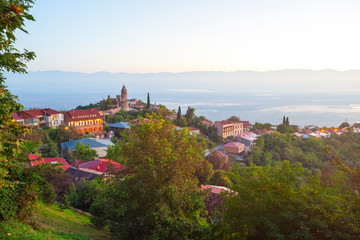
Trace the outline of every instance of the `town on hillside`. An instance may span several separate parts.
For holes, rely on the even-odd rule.
[[[49,145],[46,141],[40,146],[38,155],[29,155],[29,164],[34,165],[42,163],[59,163],[59,167],[73,175],[75,179],[80,180],[79,175],[91,180],[96,176],[109,173],[108,164],[114,165],[117,170],[123,168],[119,163],[107,158],[107,151],[110,146],[114,146],[114,142],[121,138],[121,134],[139,122],[139,117],[146,122],[146,113],[159,112],[159,108],[164,106],[151,104],[149,94],[147,104],[135,98],[127,99],[127,90],[124,84],[120,94],[114,98],[108,97],[96,104],[91,104],[87,106],[80,106],[68,111],[59,111],[49,108],[24,110],[20,112],[12,114],[13,120],[22,125],[30,127],[35,131],[50,129],[62,129],[57,134],[70,135],[66,138],[57,137],[62,140],[57,142],[58,147],[52,150],[59,153],[54,157],[43,157],[48,155]],[[227,161],[238,161],[245,166],[244,157],[248,156],[256,145],[256,141],[265,135],[277,131],[283,133],[290,133],[294,136],[304,139],[309,138],[329,138],[332,134],[339,135],[348,131],[360,133],[360,126],[356,124],[352,126],[344,122],[339,128],[321,128],[314,125],[307,125],[302,128],[297,125],[290,125],[288,118],[283,117],[283,123],[276,126],[266,123],[258,123],[252,124],[248,121],[242,121],[235,116],[225,120],[212,122],[203,116],[197,117],[194,113],[195,109],[190,107],[183,116],[180,106],[178,112],[174,113],[167,109],[167,118],[173,122],[173,127],[178,130],[185,129],[189,135],[193,135],[207,143],[206,156],[212,156],[215,152]],[[92,160],[77,158],[75,162],[70,154],[81,146],[85,146],[92,150],[96,153],[96,157]]]

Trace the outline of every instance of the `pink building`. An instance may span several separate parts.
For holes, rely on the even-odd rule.
[[[223,147],[223,149],[224,151],[229,153],[238,154],[244,151],[245,145],[241,143],[237,142],[230,142],[226,144]]]

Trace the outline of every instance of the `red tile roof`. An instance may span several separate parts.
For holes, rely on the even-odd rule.
[[[20,115],[23,115],[25,117],[30,117],[30,118],[42,116],[47,115],[49,116],[55,114],[59,114],[61,113],[57,111],[49,108],[45,108],[47,109],[35,109],[27,110],[20,112]]]
[[[244,144],[237,142],[230,142],[226,144],[222,147],[238,148],[243,147],[244,147]]]
[[[189,132],[198,131],[199,131],[199,129],[194,127],[188,126],[190,127],[187,127]]]
[[[114,161],[107,159],[97,159],[97,160],[86,162],[79,164],[79,168],[83,168],[90,169],[101,172],[106,173],[108,173],[110,170],[109,166],[110,168],[111,164],[116,173],[117,172],[125,167],[122,166],[122,165]]]
[[[203,123],[203,124],[208,125],[213,125],[213,123],[209,121],[204,120]]]
[[[50,164],[62,164],[56,167],[63,169],[64,171],[71,167],[70,166],[68,162],[63,158],[62,157],[56,158],[43,158],[39,160],[35,160],[42,156],[33,155],[29,155],[29,159],[32,161],[29,161],[29,165],[31,166],[35,166],[41,164],[49,163]]]
[[[243,123],[243,127],[252,127],[252,124],[248,121],[239,121]]]
[[[228,192],[232,192],[231,191],[229,188],[222,186],[209,185],[205,185],[200,188],[204,190],[209,189],[211,189],[211,192],[217,194],[219,194],[224,191]]]
[[[234,123],[233,122],[229,120],[224,120],[222,121],[217,121],[214,123],[219,123],[223,125],[226,125]]]
[[[97,119],[102,118],[98,110],[93,108],[91,109],[73,110],[65,112],[64,114],[65,118],[69,121],[73,121],[88,120]]]

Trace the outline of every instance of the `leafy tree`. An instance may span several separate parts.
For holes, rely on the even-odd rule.
[[[286,123],[284,124],[279,124],[277,127],[277,131],[284,134],[287,133],[292,133],[296,131]]]
[[[177,126],[181,127],[185,127],[188,126],[188,122],[187,122],[186,118],[185,118],[181,116],[181,117],[176,119],[174,122]]]
[[[232,116],[226,120],[235,121],[240,121],[240,118],[236,116]]]
[[[229,171],[232,165],[233,164],[229,161],[228,156],[216,150],[212,152],[207,156],[206,160],[213,165],[214,170],[222,170]]]
[[[226,233],[223,238],[230,238],[234,239],[244,237],[248,239],[357,239],[360,235],[359,223],[356,216],[360,213],[355,202],[360,199],[356,194],[343,187],[341,183],[343,178],[341,173],[337,171],[333,178],[333,183],[322,186],[318,175],[309,175],[300,164],[291,165],[288,161],[284,161],[280,166],[270,167],[258,167],[254,166],[246,167],[239,166],[234,169],[232,178],[235,183],[232,188],[236,194],[231,195],[226,200],[224,220],[219,226],[224,228]]]
[[[350,127],[350,124],[348,122],[344,122],[340,124],[338,128],[341,129],[345,128],[346,127]]]
[[[26,161],[19,154],[21,150],[22,141],[19,137],[28,132],[27,128],[19,125],[11,119],[12,112],[19,112],[23,106],[16,102],[17,98],[9,92],[5,85],[5,81],[4,72],[22,73],[26,73],[26,63],[34,59],[35,54],[26,50],[21,52],[14,47],[16,39],[14,33],[18,30],[26,32],[24,28],[25,20],[34,20],[32,16],[28,13],[33,2],[31,0],[15,1],[8,1],[2,0],[0,6],[1,15],[0,28],[0,101],[0,193],[0,220],[8,219],[14,217],[22,220],[31,215],[31,211],[35,198],[35,186],[32,180],[31,174],[28,170],[27,164],[21,162]]]
[[[75,144],[77,145],[76,146],[75,149],[74,149],[70,151],[70,156],[72,161],[79,160],[86,161],[90,161],[95,160],[98,156],[95,150],[91,149],[89,144],[86,146],[79,142]]]
[[[209,180],[213,173],[213,168],[212,164],[211,164],[207,161],[206,160],[202,160],[200,164],[199,163],[199,168],[196,169],[195,174],[199,182],[199,185],[202,185],[208,183]]]
[[[272,124],[268,123],[261,123],[257,122],[253,125],[253,129],[256,130],[268,130],[272,129],[271,126],[272,128]]]
[[[282,124],[286,124],[286,118],[284,114]]]
[[[56,144],[60,145],[61,143],[82,138],[82,134],[81,134],[77,131],[75,127],[69,127],[65,125],[61,125],[55,129],[49,129],[49,136]]]
[[[195,116],[195,109],[189,106],[185,115],[186,120],[191,126],[191,122],[192,123]]]
[[[101,110],[104,110],[102,111],[112,109],[113,107],[112,99],[108,98],[109,99],[103,100],[101,101],[99,105]]]
[[[216,170],[210,178],[209,180],[209,184],[219,186],[230,187],[228,188],[232,187],[232,183],[229,177],[228,177],[226,172],[222,170]]]
[[[287,116],[286,119],[285,123],[288,127],[290,125],[289,120],[289,118]]]
[[[110,221],[110,229],[115,239],[187,239],[197,237],[193,233],[198,233],[206,224],[201,215],[203,204],[195,172],[201,162],[201,144],[196,141],[195,137],[188,135],[185,130],[179,131],[173,128],[170,122],[166,120],[160,115],[151,115],[148,122],[144,121],[131,127],[127,141],[122,142],[121,155],[124,160],[126,167],[124,171],[118,173],[114,179],[109,183],[109,187],[104,194],[96,199],[94,204],[97,208],[93,215],[97,217],[103,217]],[[105,204],[96,204],[96,201],[101,201]],[[99,206],[106,207],[102,211]]]
[[[44,153],[41,155],[44,157],[54,158],[55,157],[60,157],[60,155],[58,151],[57,144],[56,146],[55,142],[51,141],[45,144]]]

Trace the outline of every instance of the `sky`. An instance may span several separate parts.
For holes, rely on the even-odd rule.
[[[286,0],[157,0],[108,0],[104,1],[84,0],[36,0],[31,12],[37,21],[25,24],[29,34],[17,33],[17,47],[35,51],[37,55],[36,60],[28,64],[30,71],[45,71],[58,70],[91,73],[104,71],[109,72],[146,73],[200,71],[239,71],[243,70],[264,71],[287,69],[332,69],[342,71],[353,69],[360,69],[360,0],[304,0],[300,1]]]

